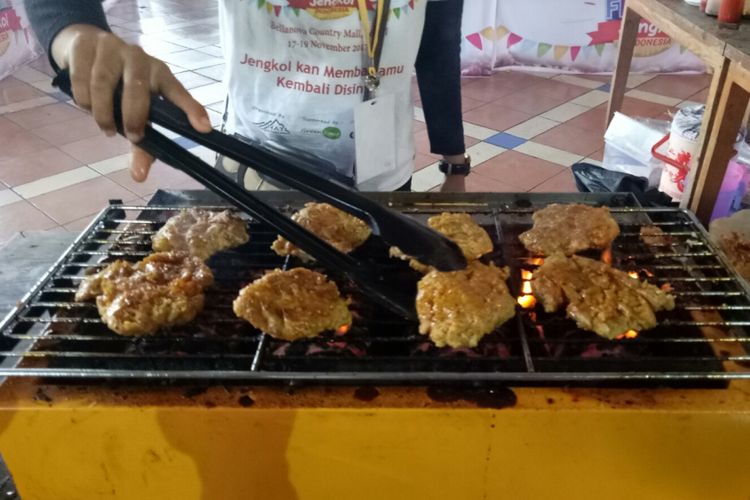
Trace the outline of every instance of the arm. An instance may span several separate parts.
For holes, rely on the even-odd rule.
[[[148,115],[151,94],[161,94],[186,112],[192,126],[198,131],[207,132],[211,130],[210,121],[205,110],[178,81],[163,62],[148,55],[138,46],[127,43],[110,32],[101,4],[98,0],[24,0],[34,31],[49,52],[53,68],[70,70],[74,101],[81,107],[90,111],[100,128],[108,135],[116,134],[113,106],[114,95],[119,82],[123,81],[122,102],[124,131],[130,141],[136,143],[142,138]],[[154,159],[141,150],[135,148],[130,170],[136,180],[144,180]]]

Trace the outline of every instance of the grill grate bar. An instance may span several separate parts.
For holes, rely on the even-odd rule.
[[[351,299],[356,323],[345,337],[328,336],[288,344],[257,331],[231,313],[231,302],[239,289],[268,269],[300,264],[277,257],[268,249],[276,234],[269,228],[250,219],[251,240],[248,245],[213,257],[209,262],[216,275],[216,284],[208,292],[206,309],[193,322],[178,329],[142,339],[117,336],[109,331],[98,317],[94,303],[76,303],[72,299],[80,280],[112,258],[136,259],[150,252],[150,237],[179,206],[131,207],[112,205],[97,218],[43,280],[0,325],[0,355],[7,360],[0,375],[83,378],[236,380],[276,382],[296,381],[361,383],[494,382],[543,384],[630,381],[636,383],[709,382],[750,377],[747,348],[750,344],[750,291],[725,264],[690,213],[674,209],[611,208],[623,231],[613,250],[616,265],[624,270],[643,270],[651,283],[670,284],[677,299],[677,310],[660,314],[660,326],[633,339],[611,341],[580,330],[562,314],[550,315],[537,308],[522,311],[497,332],[484,338],[475,349],[438,349],[412,325],[372,307],[353,284],[339,280],[335,273],[326,272]],[[538,202],[531,195],[531,208],[517,208],[517,200],[483,203],[442,201],[432,193],[424,203],[419,195],[394,195],[392,206],[422,221],[432,214],[448,211],[466,211],[488,230],[497,248],[488,258],[500,266],[511,266],[510,290],[517,296],[520,291],[520,269],[534,271],[533,260],[517,242],[517,235],[531,226],[531,214],[550,199]],[[360,257],[382,267],[388,278],[412,287],[416,277],[404,263],[385,258],[386,250],[376,241],[362,249]],[[639,238],[640,224],[652,223],[668,232],[673,244],[648,248]],[[280,193],[264,193],[273,204],[290,213],[303,202]]]

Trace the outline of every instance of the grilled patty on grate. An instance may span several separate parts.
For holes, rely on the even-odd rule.
[[[205,210],[197,208],[183,209],[179,214],[170,218],[165,224],[152,238],[153,249],[158,252],[171,251],[187,252],[204,260],[221,251],[241,245],[250,241],[245,222],[236,214],[228,210],[218,212]]]
[[[528,250],[536,255],[548,256],[559,252],[569,256],[578,252],[589,249],[606,249],[620,233],[619,227],[606,206],[597,208],[580,204],[552,204],[535,212],[532,217],[534,223],[532,229],[521,234],[519,238],[523,244]]]
[[[471,261],[465,270],[452,272],[431,271],[419,281],[416,302],[416,307],[420,323],[419,328],[420,333],[429,335],[431,339],[438,347],[449,346],[456,348],[461,347],[475,347],[481,338],[490,333],[515,315],[515,300],[511,295],[505,282],[509,274],[508,268],[499,268],[491,263],[487,265],[477,261]]]
[[[292,215],[292,220],[328,243],[343,253],[349,253],[364,243],[371,236],[371,230],[364,221],[326,203],[309,202],[300,210]],[[309,261],[313,258],[280,235],[273,243],[271,248],[280,256],[295,256]]]
[[[546,259],[543,265],[535,271],[532,286],[534,295],[541,301],[546,312],[553,313],[567,303],[566,311],[568,316],[575,321],[580,328],[594,332],[603,337],[613,339],[630,330],[645,330],[657,326],[656,311],[675,309],[675,299],[671,294],[655,286],[631,277],[627,273],[613,268],[607,264],[580,256],[567,257],[559,253]]]
[[[88,277],[82,282],[76,295],[76,301],[96,300],[97,309],[102,319],[110,329],[121,335],[130,336],[153,335],[161,328],[190,322],[204,307],[204,288],[213,284],[213,273],[199,258],[178,252],[164,252],[153,254],[134,264],[120,260],[111,263],[98,273]]]
[[[493,243],[485,230],[475,222],[471,215],[464,213],[451,213],[446,212],[429,218],[426,223],[433,229],[439,232],[458,245],[468,261],[476,260],[493,250]],[[425,265],[405,254],[397,247],[391,247],[389,251],[390,256],[404,260],[408,260],[411,267],[416,270],[423,273],[429,272],[432,268]]]
[[[321,274],[305,268],[296,268],[288,271],[273,270],[242,289],[233,304],[235,314],[251,323],[255,327],[276,338],[293,341],[298,339],[314,337],[327,330],[334,330],[351,325],[352,316],[348,308],[348,301],[341,297],[337,285]]]

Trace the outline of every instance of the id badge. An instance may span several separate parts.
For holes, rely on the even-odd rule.
[[[371,179],[396,169],[395,95],[391,94],[386,94],[358,104],[354,110],[355,145],[356,151],[356,184],[361,184]]]

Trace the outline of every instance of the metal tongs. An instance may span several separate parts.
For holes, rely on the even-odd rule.
[[[367,222],[374,234],[380,236],[387,244],[398,247],[406,254],[441,271],[453,271],[465,268],[466,261],[458,246],[447,238],[410,218],[387,208],[338,182],[320,177],[269,151],[246,143],[215,130],[204,134],[192,128],[185,113],[172,103],[159,96],[152,96],[149,117],[150,121],[249,167],[290,187],[327,202]],[[368,293],[368,297],[407,319],[414,319],[414,298],[388,287],[378,269],[342,253],[252,194],[217,170],[148,125],[142,140],[137,145],[165,163],[184,172],[247,213],[273,227],[285,238],[303,250],[329,269],[343,273]],[[63,70],[52,81],[64,93],[73,97],[68,71]],[[118,132],[123,135],[121,100],[117,95],[113,102]]]

